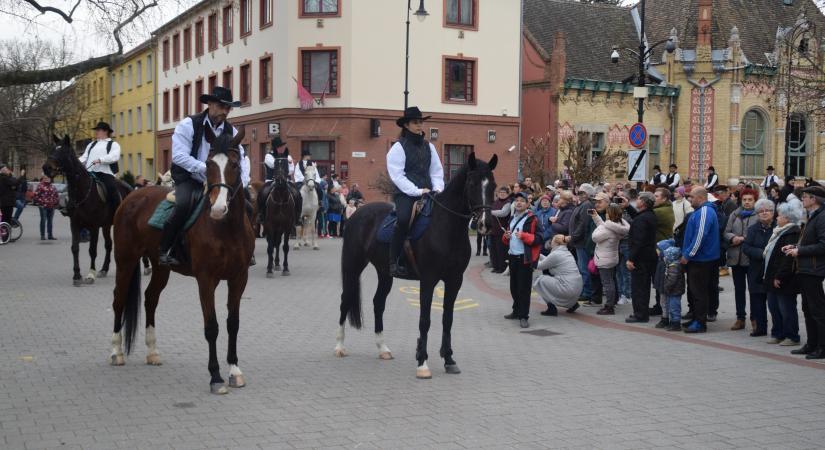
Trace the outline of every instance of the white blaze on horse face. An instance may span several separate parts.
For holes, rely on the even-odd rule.
[[[479,233],[483,234],[487,234],[487,208],[483,209],[480,217],[477,222],[477,228]],[[481,190],[482,206],[487,206],[487,188],[489,184],[489,180],[487,177],[483,177],[481,184]]]
[[[227,202],[228,194],[228,190],[225,186],[218,187],[218,195],[211,208],[210,215],[213,219],[221,219],[227,214],[228,210]],[[219,169],[220,177],[220,183],[225,185],[225,171],[228,161],[227,155],[223,154],[218,154],[212,157],[212,161],[216,163]]]

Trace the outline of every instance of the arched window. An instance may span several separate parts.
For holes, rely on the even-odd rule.
[[[745,114],[741,129],[740,175],[760,176],[764,173],[765,145],[766,138],[765,127],[765,119],[760,113],[754,110],[750,110]]]
[[[788,140],[788,175],[799,176],[807,176],[806,163],[807,157],[807,137],[806,120],[804,116],[800,114],[793,114],[790,118],[786,127],[786,133],[789,133]]]

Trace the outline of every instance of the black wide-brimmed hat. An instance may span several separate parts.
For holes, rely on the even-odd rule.
[[[271,143],[271,147],[273,150],[285,145],[286,145],[286,142],[282,141],[281,136],[277,136],[272,139]]]
[[[108,123],[101,121],[93,128],[93,130],[97,130],[99,129],[107,131],[107,132],[112,134],[113,130]]]
[[[431,118],[431,116],[423,116],[420,110],[417,106],[413,106],[405,109],[404,114],[402,117],[396,120],[396,124],[400,127],[404,127],[404,124],[412,120],[427,120]]]
[[[773,166],[771,165],[769,165],[766,170],[767,171],[773,171],[775,170]]]
[[[200,97],[200,102],[205,104],[209,102],[218,102],[228,106],[235,107],[240,107],[241,105],[240,101],[233,101],[232,96],[232,91],[224,87],[219,86],[215,86],[213,89],[212,94],[202,94]]]

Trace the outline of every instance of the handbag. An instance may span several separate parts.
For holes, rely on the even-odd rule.
[[[595,263],[595,259],[591,258],[588,262],[587,266],[589,274],[596,275],[598,274],[598,269]]]

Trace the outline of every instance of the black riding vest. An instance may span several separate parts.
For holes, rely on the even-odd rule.
[[[265,165],[265,174],[266,180],[272,180],[274,177],[274,173],[275,169],[273,164],[273,169]],[[273,156],[276,160],[279,159],[284,159],[288,161],[288,153],[284,153],[279,155],[276,151],[270,151],[269,154]]]
[[[423,139],[423,136],[416,136],[409,132],[405,129],[402,136],[398,141],[404,150],[405,154],[405,174],[408,179],[419,188],[424,189],[432,189],[432,183],[430,175],[431,153],[429,142]],[[396,194],[401,192],[396,186]]]
[[[666,184],[669,185],[673,184],[673,181],[674,183],[676,173],[668,173],[666,177]]]
[[[190,155],[197,160],[199,149],[203,140],[204,130],[204,120],[209,110],[204,110],[203,112],[188,117],[192,120],[193,126],[193,134]],[[170,171],[172,177],[176,184],[178,184],[191,179],[191,173],[173,163],[172,162]],[[233,126],[225,119],[222,134],[229,134],[231,137],[233,133]]]

